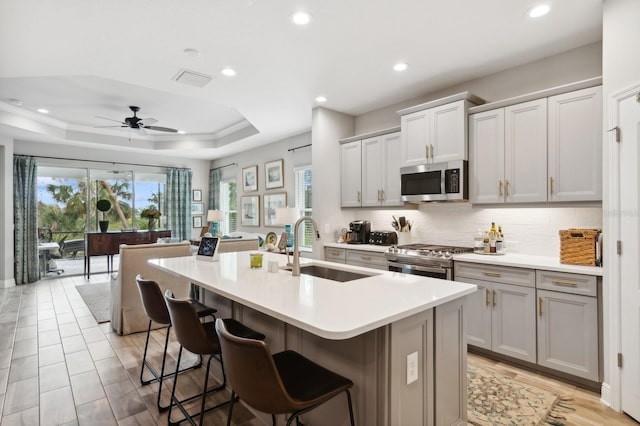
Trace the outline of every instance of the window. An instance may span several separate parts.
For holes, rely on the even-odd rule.
[[[162,213],[158,224],[162,229],[167,222],[166,189],[166,174],[160,173],[135,173],[134,196],[135,216],[137,225],[137,229],[148,229],[148,219],[140,217],[140,212],[149,207],[154,206]]]
[[[236,184],[235,178],[230,180],[222,181],[220,183],[220,204],[219,209],[224,212],[224,219],[220,225],[220,229],[223,235],[227,235],[237,230],[237,207]]]
[[[295,207],[298,208],[303,216],[312,216],[312,174],[311,165],[299,167],[294,169],[294,185]],[[311,248],[314,238],[313,225],[309,222],[304,222],[303,227],[304,225],[303,231],[297,236],[299,245],[303,247]]]

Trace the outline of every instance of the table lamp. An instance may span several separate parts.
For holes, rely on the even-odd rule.
[[[220,210],[208,210],[207,215],[207,221],[211,223],[210,228],[210,232],[213,236],[217,236],[220,232],[219,228],[219,224],[224,218],[224,213]]]
[[[285,232],[287,232],[289,236],[287,243],[287,247],[292,247],[294,244],[294,233],[292,229],[292,225],[300,218],[300,209],[293,207],[282,207],[276,209],[276,213],[275,220],[276,224],[285,225]]]

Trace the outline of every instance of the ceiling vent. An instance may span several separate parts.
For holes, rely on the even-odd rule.
[[[177,74],[173,78],[173,80],[185,84],[197,87],[203,87],[209,83],[212,79],[212,77],[207,75],[190,70],[184,69],[180,69]]]

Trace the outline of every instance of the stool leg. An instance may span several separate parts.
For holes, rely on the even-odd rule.
[[[161,406],[161,396],[163,381],[165,367],[167,354],[168,342],[169,344],[170,330],[171,326],[169,326],[166,333],[162,364],[161,369],[160,375],[158,378],[159,385],[157,401],[157,405],[159,412],[163,412],[167,410],[170,406]],[[179,369],[179,364],[176,368]]]
[[[347,389],[346,392],[348,401],[348,405],[350,417],[351,426],[355,426],[354,415],[353,413],[352,400],[349,389],[348,391]]]
[[[144,368],[146,364],[146,357],[148,346],[151,329],[152,322],[153,321],[149,320],[145,346],[144,350],[142,363],[140,377],[140,381],[142,385],[143,385],[147,384],[156,379],[152,379],[151,381],[145,381],[143,380],[143,376]]]
[[[227,426],[231,426],[231,424],[233,409],[235,396],[235,392],[233,390],[231,394],[231,395],[229,408],[227,422]]]

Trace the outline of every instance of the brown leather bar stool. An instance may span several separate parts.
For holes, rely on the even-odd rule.
[[[226,386],[226,375],[218,339],[213,322],[203,323],[199,321],[197,313],[191,301],[175,299],[169,289],[165,293],[165,299],[175,334],[180,346],[176,368],[176,374],[174,379],[168,416],[168,425],[176,425],[186,420],[195,425],[193,418],[200,416],[200,425],[203,424],[204,413],[230,403],[227,401],[205,409],[206,398],[207,394],[223,390]],[[178,378],[178,371],[183,348],[195,354],[201,355],[209,355],[202,393],[180,401],[175,395]],[[230,333],[259,341],[265,338],[264,335],[232,319],[218,319],[221,323],[226,325]],[[208,390],[208,380],[211,362],[214,358],[218,359],[221,365],[223,382],[218,386]],[[200,412],[190,415],[182,404],[201,396],[202,400]],[[171,413],[173,405],[177,406],[186,418],[176,422],[171,422]]]
[[[171,323],[170,316],[165,301],[158,283],[152,280],[144,280],[140,274],[135,278],[145,313],[149,319],[147,334],[140,375],[140,381],[143,386],[158,381],[159,385],[157,405],[160,412],[167,410],[169,406],[162,406],[160,402],[161,400],[162,384],[163,379],[167,378],[179,373],[195,368],[199,368],[203,362],[201,356],[197,364],[178,371],[165,374],[166,359],[170,333]],[[159,374],[146,358],[151,330],[152,322],[168,326],[166,334],[161,370]],[[192,302],[199,318],[210,316],[215,320],[216,309],[207,306],[197,301],[193,300]],[[145,381],[143,377],[145,365],[154,377]]]
[[[317,407],[342,392],[346,392],[351,425],[355,426],[350,389],[353,385],[352,381],[315,363],[296,352],[288,350],[272,355],[265,342],[236,336],[230,333],[224,322],[218,319],[215,324],[232,391],[227,422],[227,426],[231,425],[232,413],[236,395],[251,407],[272,415],[272,424],[276,426],[275,414],[291,414],[287,420],[287,426],[295,420],[299,425],[299,416]]]

